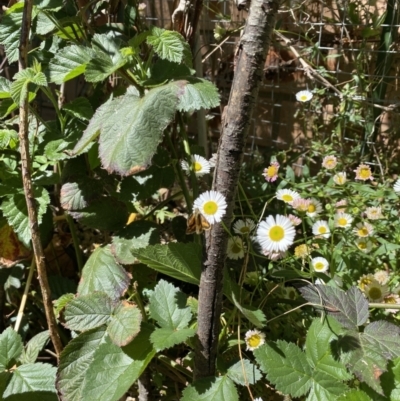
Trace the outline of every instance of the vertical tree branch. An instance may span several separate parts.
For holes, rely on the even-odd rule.
[[[27,95],[19,109],[19,115],[20,119],[19,128],[19,134],[21,161],[22,178],[23,182],[25,197],[27,204],[30,229],[31,230],[32,242],[38,273],[39,281],[41,288],[46,318],[49,328],[50,336],[54,345],[57,356],[59,356],[62,350],[62,344],[57,329],[57,323],[54,315],[50,289],[47,276],[44,253],[40,237],[37,210],[37,206],[34,195],[31,177],[31,163],[29,151],[28,118],[28,99]],[[19,72],[27,67],[29,36],[31,23],[33,0],[25,0],[24,5],[22,27],[19,48]]]
[[[213,189],[222,193],[226,198],[228,206],[226,214],[223,219],[224,224],[229,227],[231,223],[240,169],[243,161],[244,149],[263,73],[263,67],[270,42],[279,5],[279,0],[252,0],[244,33],[239,44],[237,65],[227,107],[224,112],[221,137],[218,152],[218,158],[215,172]],[[201,276],[199,298],[198,329],[198,338],[199,342],[196,350],[194,372],[195,380],[203,377],[215,375],[215,365],[220,327],[220,315],[222,307],[223,270],[228,237],[221,224],[213,226],[207,237],[205,261]]]

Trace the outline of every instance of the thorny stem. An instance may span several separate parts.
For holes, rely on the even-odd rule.
[[[40,237],[37,208],[37,204],[34,193],[32,184],[31,173],[32,166],[29,152],[28,119],[29,104],[26,96],[20,107],[19,112],[20,121],[19,132],[22,177],[25,197],[27,205],[30,229],[31,233],[33,250],[38,272],[38,276],[42,294],[45,313],[51,339],[53,343],[58,359],[63,348],[57,328],[57,322],[54,314],[50,288],[48,281],[45,261],[45,257]],[[27,64],[29,40],[29,34],[32,17],[33,0],[25,0],[24,5],[22,25],[19,48],[19,72],[27,68]]]

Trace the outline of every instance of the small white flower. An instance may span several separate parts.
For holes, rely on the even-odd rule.
[[[286,257],[287,255],[287,251],[273,252],[265,250],[262,250],[262,252],[269,260],[274,261],[280,260]]]
[[[220,222],[226,211],[227,204],[224,196],[220,193],[212,190],[213,191],[207,191],[203,193],[195,200],[193,206],[193,210],[198,209],[199,211],[210,224],[214,224]]]
[[[194,174],[199,177],[209,173],[210,171],[211,166],[209,162],[203,157],[199,155],[192,155],[191,157]],[[186,171],[187,175],[190,175],[191,165],[190,167],[187,161],[182,161],[181,163],[182,169]]]
[[[374,280],[373,281],[366,285],[365,284],[364,292],[366,296],[370,302],[379,303],[383,301],[384,297],[386,297],[389,293],[387,286],[380,284],[378,281]]]
[[[322,166],[327,169],[330,170],[335,168],[338,162],[336,156],[332,155],[327,155],[329,156],[325,156],[322,162]]]
[[[374,277],[380,284],[384,285],[388,283],[389,279],[389,275],[385,270],[381,270],[374,273]]]
[[[369,253],[371,250],[373,245],[371,241],[369,239],[365,238],[357,238],[355,242],[358,249],[365,253]]]
[[[357,224],[353,231],[358,237],[366,237],[370,236],[373,232],[373,226],[370,224],[366,222],[360,222],[362,223],[357,223]]]
[[[315,272],[323,273],[328,271],[329,267],[329,263],[328,262],[325,258],[321,257],[316,257],[311,260],[311,264]]]
[[[246,332],[245,336],[245,340],[247,347],[246,349],[252,351],[256,349],[265,343],[265,334],[256,329],[254,330],[250,330]]]
[[[289,214],[287,217],[289,218],[293,225],[293,226],[297,226],[301,224],[302,220],[298,217],[292,214]]]
[[[258,397],[253,400],[255,401],[263,401],[261,397]]]
[[[313,198],[309,199],[310,202],[308,206],[307,216],[312,217],[312,218],[315,217],[322,212],[322,205],[317,199]]]
[[[329,238],[331,234],[330,231],[329,226],[327,222],[322,220],[319,220],[314,223],[312,227],[312,231],[314,235],[319,236],[326,238]]]
[[[285,252],[293,243],[295,235],[295,230],[291,221],[286,217],[278,214],[276,217],[268,216],[265,221],[260,223],[257,229],[257,240],[264,251],[273,252]]]
[[[253,220],[249,218],[245,218],[247,219],[242,219],[238,220],[234,223],[233,228],[234,232],[241,235],[247,235],[251,233],[249,232],[252,232],[256,226]]]
[[[334,219],[334,223],[335,227],[341,228],[345,228],[350,227],[353,220],[353,217],[350,215],[346,213],[336,213]]]
[[[215,167],[217,160],[217,153],[213,153],[211,158],[209,159],[208,163],[209,163],[211,168],[215,168]]]
[[[301,91],[296,93],[296,100],[300,102],[306,102],[311,100],[313,96],[312,92],[311,92],[307,90],[303,90]]]
[[[365,212],[367,216],[368,219],[373,220],[377,220],[383,218],[382,210],[381,207],[368,207]]]
[[[395,193],[396,192],[398,194],[400,194],[400,177],[395,183],[393,187]]]
[[[339,172],[333,176],[333,181],[338,185],[343,185],[347,181],[346,172]]]
[[[244,256],[244,245],[241,238],[237,236],[228,239],[227,253],[227,257],[234,260],[242,259]]]
[[[299,194],[295,191],[288,189],[281,189],[276,192],[276,196],[278,200],[281,200],[285,202],[285,203],[292,204],[293,201],[300,198],[300,194]]]

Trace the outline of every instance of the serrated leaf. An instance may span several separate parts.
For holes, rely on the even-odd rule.
[[[78,287],[78,296],[86,295],[97,291],[106,293],[112,300],[118,300],[127,289],[130,282],[130,276],[115,260],[112,254],[111,254],[109,246],[104,247],[98,247],[92,254],[84,266],[82,273],[82,277]]]
[[[0,76],[0,99],[6,99],[11,97],[10,91],[11,85],[12,82],[5,78]]]
[[[50,82],[54,82],[57,84],[61,84],[78,76],[83,74],[89,61],[90,61],[94,54],[93,50],[83,46],[73,45],[72,46],[68,46],[60,50],[50,62],[48,67],[49,69]]]
[[[261,379],[262,377],[261,373],[258,368],[247,359],[244,359],[237,362],[228,368],[227,372],[227,376],[231,379],[237,384],[245,386],[249,384],[254,385],[257,381]]]
[[[122,264],[133,264],[137,259],[132,255],[131,250],[135,249],[144,248],[149,245],[153,245],[159,242],[159,232],[156,224],[152,222],[138,220],[140,221],[135,221],[119,231],[118,235],[113,237],[112,241],[111,250],[117,261]]]
[[[149,307],[150,316],[163,328],[168,328],[174,330],[186,328],[192,316],[190,308],[186,306],[186,296],[171,284],[164,280],[160,280],[151,295]]]
[[[55,386],[56,368],[51,365],[43,363],[37,363],[33,364],[28,364],[17,367],[13,372],[12,378],[8,384],[3,396],[5,398],[12,395],[25,393],[38,392],[56,392]]]
[[[54,301],[55,312],[56,316],[59,316],[60,312],[66,307],[68,303],[72,301],[75,297],[75,295],[71,293],[69,293],[61,296],[61,297]]]
[[[107,331],[113,343],[121,347],[126,345],[132,341],[136,336],[139,333],[142,319],[142,315],[139,309],[133,303],[126,301],[122,301],[115,310],[108,326]]]
[[[29,340],[20,358],[20,362],[23,364],[33,364],[36,360],[38,356],[40,351],[44,348],[47,343],[49,339],[49,331],[47,330],[37,334]]]
[[[389,360],[400,356],[400,344],[399,340],[400,334],[400,328],[392,323],[384,321],[375,321],[366,326],[366,327],[361,338],[362,338],[363,344],[367,345],[372,348],[379,352],[385,359]]]
[[[7,370],[14,366],[23,349],[23,346],[21,336],[16,333],[12,328],[8,327],[7,329],[3,331],[0,335],[0,371]]]
[[[154,328],[148,324],[143,323],[140,332],[134,340],[126,346],[121,348],[112,343],[109,337],[104,344],[99,346],[92,362],[86,373],[86,379],[81,400],[111,401],[115,401],[119,400],[139,377],[156,353],[149,340],[151,333]],[[69,399],[67,401],[76,401]]]
[[[56,26],[52,20],[43,12],[39,12],[37,16],[36,33],[39,35],[45,35],[52,31],[56,28]]]
[[[170,243],[166,245],[159,245],[149,246],[145,248],[135,249],[130,252],[143,263],[156,270],[162,273],[182,281],[194,284],[199,284],[201,270],[202,252],[201,246],[194,243]]]
[[[100,345],[105,342],[106,334],[105,327],[82,333],[68,344],[61,353],[56,385],[62,400],[75,401],[82,401],[82,390],[87,378],[87,370],[93,361],[95,352],[99,349]]]
[[[23,3],[17,3],[8,9],[7,12],[2,15],[0,27],[0,44],[4,45],[8,61],[10,64],[18,60],[19,53],[18,49],[21,32],[22,20],[23,7]]]
[[[31,239],[31,235],[29,223],[28,212],[25,197],[23,194],[14,194],[16,195],[6,196],[0,206],[0,208],[3,212],[4,217],[6,217],[8,222],[13,228],[16,233],[23,244],[28,247]],[[42,221],[42,218],[46,211],[47,207],[50,202],[50,198],[47,190],[42,187],[34,188],[35,199],[38,205],[38,219],[39,225]]]
[[[187,61],[188,51],[188,45],[182,35],[175,31],[166,30],[158,27],[153,27],[151,30],[151,35],[147,36],[147,43],[151,46],[161,59],[165,59],[176,63],[180,63],[183,61]],[[190,49],[189,52],[190,55]]]
[[[89,205],[93,201],[101,196],[102,192],[102,187],[101,182],[93,179],[87,178],[81,179],[75,182],[68,182],[62,185],[60,193],[60,203],[64,210],[78,210],[83,209]]]
[[[7,371],[2,371],[4,372],[0,372],[0,399],[4,399],[3,396],[3,394],[8,383],[11,378],[12,374],[11,372]]]
[[[5,149],[9,147],[14,148],[18,141],[18,135],[16,131],[12,130],[4,129],[0,129],[0,149]]]
[[[338,396],[346,392],[347,386],[331,376],[321,371],[316,371],[313,375],[310,392],[307,398],[307,401],[336,401]]]
[[[14,81],[11,85],[11,96],[16,104],[22,105],[26,99],[28,95],[28,89],[34,85],[34,89],[33,92],[37,91],[35,86],[47,86],[47,80],[44,74],[40,71],[36,71],[32,68],[27,68],[19,72],[14,75]]]
[[[186,328],[177,330],[169,328],[158,328],[151,334],[150,340],[155,348],[158,352],[184,342],[189,338],[194,336],[196,333],[196,329]]]
[[[310,390],[311,386],[312,369],[308,363],[305,354],[294,344],[278,340],[276,343],[272,342],[268,342],[262,346],[254,350],[254,354],[259,365],[266,375],[269,381],[276,385],[276,389],[286,394],[290,394],[295,397],[305,395]]]
[[[105,293],[95,292],[95,293],[77,297],[67,304],[65,311],[65,324],[69,329],[77,331],[85,331],[93,329],[109,323],[111,319],[111,314],[114,308],[113,302]]]
[[[367,320],[369,316],[368,306],[368,302],[360,290],[356,287],[352,287],[346,292],[340,289],[328,286],[320,285],[307,285],[299,289],[304,298],[316,306],[321,305],[327,314],[333,317],[345,327],[351,329],[355,329],[359,326],[363,325]]]
[[[234,384],[230,378],[225,376],[199,380],[190,385],[183,390],[181,401],[239,401],[238,393]]]
[[[365,392],[358,390],[352,390],[342,395],[338,398],[337,397],[337,401],[373,401]]]
[[[333,358],[331,350],[331,342],[336,339],[342,332],[341,325],[333,319],[325,320],[322,323],[320,319],[315,319],[308,330],[306,340],[306,354],[310,364],[314,369],[329,375],[338,380],[350,380],[351,378],[344,365]]]
[[[92,106],[87,98],[79,97],[64,105],[62,109],[68,113],[69,114],[77,118],[85,120],[90,120],[94,114]]]
[[[244,306],[239,303],[236,299],[236,297],[234,293],[233,292],[229,295],[232,297],[233,304],[234,303],[237,308],[253,325],[259,328],[263,328],[266,324],[266,319],[265,315],[261,310],[251,306]]]

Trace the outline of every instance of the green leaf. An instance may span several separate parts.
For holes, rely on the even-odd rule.
[[[70,401],[79,401],[83,400],[82,395],[82,390],[87,378],[87,371],[93,361],[95,353],[98,351],[101,344],[105,342],[106,333],[104,327],[82,333],[68,344],[61,353],[56,385],[62,399]]]
[[[171,284],[164,280],[160,280],[151,295],[149,308],[150,316],[163,328],[168,328],[174,330],[186,328],[191,319],[192,315],[189,307],[186,306],[186,296]]]
[[[307,398],[307,401],[336,401],[338,396],[346,392],[347,386],[328,375],[323,372],[318,371],[314,372],[311,384],[311,390]]]
[[[109,246],[104,247],[99,247],[93,252],[83,268],[81,280],[78,287],[78,296],[86,295],[97,291],[106,293],[112,300],[118,300],[126,290],[130,282],[130,277],[126,271],[116,262],[112,254],[111,254]]]
[[[373,401],[365,392],[358,390],[352,390],[342,395],[338,398],[337,397],[337,401]]]
[[[84,73],[88,63],[94,55],[94,51],[86,47],[75,45],[68,46],[60,50],[50,62],[48,67],[49,69],[50,82],[54,82],[57,84],[61,84],[74,78]]]
[[[8,147],[15,148],[17,143],[18,143],[18,135],[16,131],[12,130],[5,129],[1,129],[0,132],[0,150],[8,148]]]
[[[148,364],[154,356],[155,352],[149,340],[153,327],[143,322],[141,330],[137,337],[125,347],[121,348],[114,344],[108,339],[101,345],[97,349],[93,360],[85,375],[86,379],[84,385],[82,396],[79,400],[116,401],[120,399],[140,376]],[[71,399],[67,401],[76,401]]]
[[[311,389],[311,382],[312,370],[307,361],[305,354],[294,344],[279,340],[275,343],[269,342],[254,350],[254,354],[259,365],[266,375],[269,381],[273,383],[278,391],[297,397],[304,395]]]
[[[257,381],[261,379],[262,377],[261,373],[258,368],[247,359],[243,359],[230,366],[227,372],[227,376],[231,379],[237,384],[245,386],[249,384],[254,385]]]
[[[45,35],[52,31],[56,28],[56,26],[52,20],[44,13],[40,11],[37,17],[36,32],[39,35]]]
[[[150,340],[155,348],[158,352],[184,342],[189,338],[194,336],[196,333],[196,329],[186,328],[178,330],[168,328],[158,328],[151,334]]]
[[[3,395],[3,394],[7,385],[11,378],[12,374],[11,372],[7,371],[2,371],[4,372],[0,372],[0,399],[4,400]]]
[[[62,109],[74,117],[88,121],[92,118],[93,114],[94,114],[92,106],[87,98],[79,97],[64,105]]]
[[[345,327],[351,329],[355,329],[359,326],[363,325],[367,320],[369,316],[368,305],[368,301],[360,290],[356,287],[352,287],[346,292],[340,289],[328,286],[320,285],[307,285],[299,289],[304,298],[315,305],[320,305],[324,307],[326,313],[332,316]]]
[[[159,231],[156,224],[145,220],[140,220],[133,222],[119,232],[117,236],[114,236],[112,240],[111,251],[118,263],[125,264],[133,264],[137,259],[132,255],[131,251],[135,249],[144,248],[149,245],[153,245],[159,242]]]
[[[237,301],[234,293],[232,292],[231,297],[232,295],[232,300],[235,305],[240,312],[255,326],[259,328],[263,328],[266,324],[266,319],[265,315],[261,310],[251,306],[246,306],[240,305],[238,301]]]
[[[111,314],[113,310],[113,302],[105,293],[99,292],[77,297],[67,304],[65,311],[65,324],[69,329],[77,331],[87,331],[107,324],[111,319]]]
[[[33,364],[36,360],[40,352],[45,346],[49,340],[49,331],[47,330],[37,334],[30,339],[22,353],[21,357],[19,359],[22,364]]]
[[[61,297],[54,301],[55,312],[57,316],[59,315],[62,310],[66,307],[66,305],[74,299],[75,299],[75,295],[71,293],[68,293],[61,296]]]
[[[190,48],[185,40],[182,35],[175,31],[171,31],[155,27],[154,26],[151,30],[151,35],[147,36],[147,43],[152,46],[154,50],[158,55],[161,59],[165,59],[172,62],[178,63],[185,62],[190,68],[191,64],[191,55]]]
[[[142,315],[139,309],[133,303],[126,301],[122,301],[117,307],[113,313],[111,320],[108,326],[107,331],[113,343],[119,346],[124,346],[131,342],[137,335],[139,333],[142,319]]]
[[[93,201],[99,198],[102,194],[103,189],[100,181],[86,177],[79,179],[75,182],[68,182],[62,185],[60,193],[60,203],[64,210],[80,210],[86,208]]]
[[[199,284],[201,270],[202,250],[200,245],[193,243],[169,243],[166,245],[159,245],[149,246],[145,248],[131,250],[132,254],[143,263],[156,270],[162,273],[182,281],[194,284]]]
[[[4,45],[6,54],[7,55],[8,63],[13,63],[18,60],[19,52],[18,50],[21,32],[22,20],[23,7],[23,3],[16,3],[11,7],[2,15],[0,27],[0,44]]]
[[[34,392],[56,392],[55,386],[56,368],[51,365],[43,363],[36,363],[34,364],[28,364],[17,367],[13,372],[12,378],[8,384],[3,396],[5,398],[11,395]]]
[[[216,377],[199,380],[190,385],[183,390],[181,401],[239,401],[238,394],[234,384],[230,378],[226,376]]]
[[[0,76],[0,99],[6,99],[11,97],[10,91],[11,89],[11,84],[12,82],[5,78]]]
[[[21,355],[23,348],[22,340],[19,334],[17,334],[10,326],[0,334],[0,371],[7,370],[14,366],[19,356]]]
[[[33,92],[36,92],[36,86],[47,86],[47,79],[43,73],[32,68],[27,68],[19,72],[14,75],[14,81],[11,85],[11,96],[15,103],[21,105],[26,99],[28,95],[28,86],[32,87],[33,83],[35,86]]]
[[[327,374],[338,380],[350,380],[352,376],[347,371],[344,365],[333,358],[331,350],[331,342],[337,339],[342,330],[341,326],[333,319],[326,320],[322,323],[320,319],[315,319],[307,332],[306,343],[306,353],[309,363],[314,369]]]

